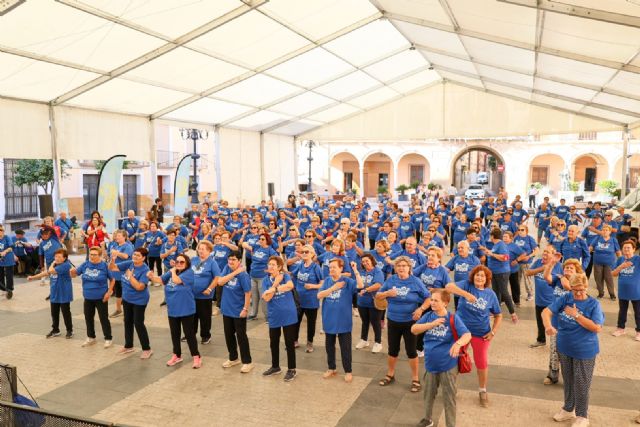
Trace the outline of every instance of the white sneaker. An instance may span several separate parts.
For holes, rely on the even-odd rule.
[[[572,427],[586,427],[589,425],[589,421],[587,418],[581,417],[577,417],[573,423],[572,422]]]
[[[424,358],[424,351],[417,351],[417,354],[418,358]]]
[[[575,413],[574,411],[570,412],[568,412],[561,408],[561,410],[553,416],[554,421],[559,422],[570,420],[575,418]]]
[[[241,363],[242,362],[238,359],[234,360],[226,360],[222,365],[223,368],[229,368],[237,365]]]
[[[613,331],[611,335],[615,337],[619,337],[625,334],[626,333],[624,329],[617,328],[617,329]]]
[[[369,345],[368,341],[365,341],[361,339],[356,345],[355,348],[358,349],[362,349],[368,347],[369,347]]]
[[[373,353],[379,353],[382,349],[382,344],[380,343],[374,343],[374,344],[371,351]]]
[[[96,344],[96,339],[94,338],[86,338],[82,345],[80,346],[85,347],[87,347]]]
[[[104,348],[106,349],[111,347],[113,343],[112,344],[112,340],[105,340],[104,344]]]
[[[241,373],[249,373],[253,368],[254,367],[252,363],[248,363],[250,364],[243,364],[240,370]]]

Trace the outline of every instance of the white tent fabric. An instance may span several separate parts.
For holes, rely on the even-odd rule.
[[[0,5],[18,5],[7,11],[0,9],[0,97],[145,116],[151,119],[169,119],[200,122],[250,130],[294,135],[393,101],[442,79],[458,82],[481,91],[608,122],[616,126],[637,127],[640,116],[640,5],[626,0],[380,0],[228,0],[205,1],[177,0],[8,0]]]

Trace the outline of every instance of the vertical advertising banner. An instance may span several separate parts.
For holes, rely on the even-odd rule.
[[[187,155],[181,159],[176,170],[174,188],[174,211],[176,215],[181,215],[189,209],[190,196],[189,191],[189,187],[190,167],[192,159],[192,155]]]
[[[118,229],[119,203],[119,193],[123,166],[126,155],[116,155],[107,160],[101,169],[98,182],[97,210],[101,213],[106,224],[106,229],[109,234]]]

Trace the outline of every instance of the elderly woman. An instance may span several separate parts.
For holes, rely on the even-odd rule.
[[[217,279],[220,275],[220,268],[212,255],[213,245],[210,241],[200,241],[196,247],[197,255],[191,258],[190,262],[194,280],[193,285],[193,292],[195,299],[194,333],[198,333],[198,326],[200,326],[201,345],[208,345],[211,341],[211,332],[212,300],[215,293],[216,283]]]
[[[378,353],[382,350],[381,337],[381,322],[383,311],[376,308],[374,302],[375,295],[384,282],[384,275],[381,269],[376,265],[376,261],[373,255],[366,253],[361,258],[361,265],[362,269],[360,273],[363,283],[363,289],[359,290],[357,300],[359,314],[362,321],[360,340],[356,346],[356,349],[361,349],[369,346],[368,338],[369,326],[371,326],[374,332],[374,344],[371,351],[373,353]]]
[[[385,282],[376,295],[376,299],[387,299],[388,303],[387,312],[388,323],[387,332],[388,349],[387,372],[384,378],[379,381],[379,386],[387,386],[395,382],[395,370],[400,348],[400,341],[404,338],[405,348],[412,376],[410,391],[415,393],[421,391],[421,385],[418,375],[418,357],[416,349],[416,336],[412,334],[411,327],[419,319],[429,306],[430,293],[419,279],[412,275],[412,260],[408,257],[401,256],[395,260],[395,266],[396,274],[389,277]]]
[[[490,287],[492,272],[486,266],[478,265],[473,268],[469,274],[468,279],[447,284],[446,289],[451,292],[461,297],[457,312],[471,333],[471,345],[478,378],[479,390],[479,402],[482,407],[488,407],[489,403],[487,391],[488,375],[488,352],[490,344],[500,326],[502,319],[500,304],[495,293]],[[493,324],[489,321],[493,317]]]
[[[293,264],[290,269],[293,280],[298,296],[300,308],[298,312],[298,319],[296,333],[296,348],[299,337],[299,332],[302,319],[305,315],[307,320],[307,334],[306,353],[314,352],[313,343],[315,332],[317,315],[319,307],[319,301],[317,295],[320,288],[322,280],[322,272],[320,267],[315,260],[316,254],[312,245],[304,245],[301,249],[301,260]]]
[[[356,292],[364,287],[362,278],[354,261],[351,266],[357,280],[341,276],[344,265],[342,259],[337,258],[330,261],[329,268],[329,276],[324,279],[321,289],[317,295],[318,300],[323,300],[322,311],[323,328],[325,332],[325,345],[327,357],[328,370],[323,374],[323,378],[327,379],[337,375],[335,350],[336,340],[339,340],[343,368],[345,372],[344,380],[348,383],[352,382],[352,349],[351,351],[353,319],[351,312],[352,299]]]
[[[551,277],[562,275],[562,268],[553,260],[559,260],[560,256],[552,245],[547,245],[543,251],[541,258],[534,261],[529,270],[525,273],[530,276],[534,276],[535,288],[535,313],[537,325],[537,337],[535,342],[530,344],[530,348],[542,347],[546,345],[545,331],[542,316],[543,310],[553,302],[553,292],[552,281],[548,280],[550,276],[545,276],[544,272],[548,265],[552,263],[551,272]]]
[[[277,255],[276,251],[271,247],[272,241],[268,233],[261,233],[258,237],[254,246],[249,241],[242,243],[242,247],[247,250],[247,254],[251,261],[250,276],[252,280],[252,296],[251,307],[248,320],[252,320],[257,318],[258,310],[260,302],[260,295],[259,288],[263,280],[267,275],[267,263],[270,258]],[[267,317],[267,312],[263,305],[263,312]]]
[[[281,373],[279,358],[280,344],[280,337],[283,333],[286,348],[288,369],[284,378],[285,383],[292,381],[296,376],[295,334],[297,327],[297,310],[293,294],[294,285],[289,275],[284,270],[284,261],[279,256],[270,256],[267,265],[268,274],[262,280],[262,297],[267,304],[271,358],[271,367],[263,372],[263,376],[269,376]]]
[[[604,282],[606,282],[608,292],[611,300],[616,300],[615,291],[613,281],[612,271],[617,259],[621,256],[620,246],[616,238],[611,236],[611,227],[606,224],[602,226],[601,235],[594,239],[590,246],[590,250],[593,251],[593,260],[594,276],[598,292],[598,298],[604,297]]]
[[[571,290],[570,284],[570,280],[573,275],[577,273],[583,273],[580,263],[577,259],[568,259],[562,264],[563,274],[559,274],[553,275],[552,272],[556,266],[560,261],[558,257],[554,257],[545,267],[543,274],[545,279],[553,288],[553,301],[561,298]],[[559,355],[557,351],[557,343],[556,336],[550,336],[550,348],[549,369],[548,373],[543,382],[544,386],[558,383],[560,364],[559,359]],[[557,328],[557,318],[553,317],[552,322],[553,326]]]
[[[622,257],[618,258],[615,269],[611,274],[618,279],[619,313],[618,312],[617,329],[611,334],[617,338],[625,333],[625,328],[629,303],[631,303],[633,307],[635,319],[636,330],[635,340],[640,342],[640,257],[635,255],[636,243],[632,240],[628,240],[622,243]]]
[[[527,294],[526,300],[530,302],[533,298],[533,289],[530,277],[526,273],[533,257],[535,257],[538,251],[538,245],[533,237],[529,233],[528,227],[525,223],[518,226],[518,231],[513,239],[513,243],[522,249],[526,256],[519,264],[519,277],[520,283],[523,283]]]
[[[442,387],[446,423],[446,427],[456,427],[456,396],[457,390],[456,381],[458,373],[458,358],[460,349],[470,342],[472,336],[459,314],[452,314],[447,311],[447,306],[450,301],[450,293],[443,289],[435,289],[430,300],[431,311],[423,315],[411,328],[411,332],[416,335],[424,334],[424,346],[426,350],[425,361],[425,391],[424,395],[425,407],[425,418],[418,424],[422,426],[433,426],[432,415],[433,407],[438,388]]]
[[[550,335],[557,335],[557,343],[562,371],[564,387],[564,404],[562,408],[553,418],[557,422],[566,421],[577,417],[572,426],[577,427],[588,426],[588,407],[589,393],[595,365],[595,359],[599,351],[598,333],[601,332],[604,321],[604,316],[599,302],[587,294],[587,277],[583,274],[574,274],[570,280],[571,292],[558,299],[545,309],[542,315],[546,333]],[[555,314],[557,318],[557,327],[552,326],[552,318]]]
[[[510,314],[513,323],[517,323],[518,319],[515,309],[512,297],[509,291],[509,277],[511,269],[509,251],[507,246],[502,240],[502,231],[498,228],[491,229],[490,239],[493,246],[489,249],[483,245],[481,249],[487,257],[487,265],[492,273],[492,287],[500,302],[504,301]]]

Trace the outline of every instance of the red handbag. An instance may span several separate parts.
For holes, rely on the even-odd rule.
[[[470,356],[468,352],[468,343],[460,348],[458,359],[458,363],[459,373],[463,374],[471,372],[472,368],[472,361]],[[454,341],[457,341],[459,337],[454,323],[454,316],[452,313],[449,317],[449,321],[452,331],[454,337]]]

